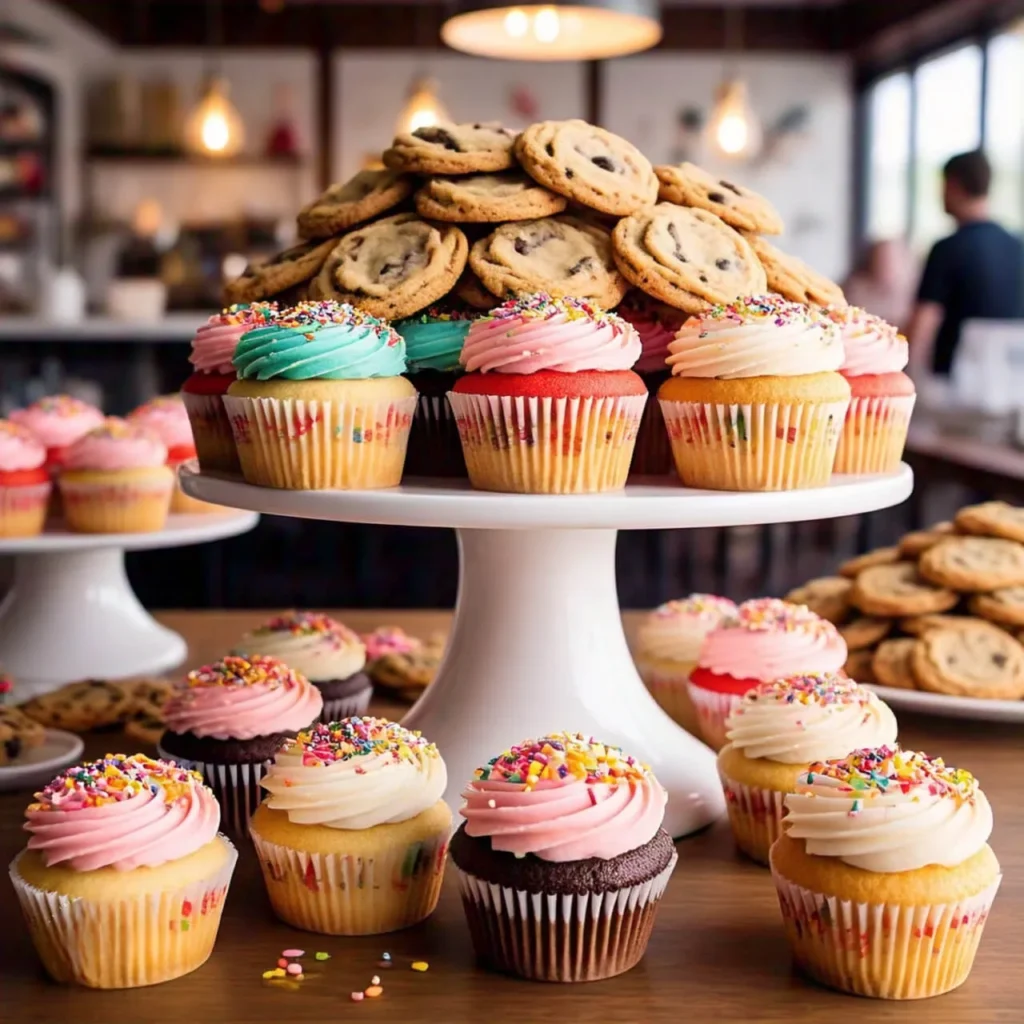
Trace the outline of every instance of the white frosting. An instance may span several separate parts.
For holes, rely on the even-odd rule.
[[[704,594],[693,594],[689,598],[667,602],[649,613],[640,625],[637,636],[638,650],[642,656],[652,659],[696,663],[705,636],[729,617],[736,614],[736,605],[727,599]]]
[[[338,623],[332,623],[336,628],[320,632],[298,632],[288,629],[258,629],[244,635],[233,652],[237,654],[254,655],[258,654],[275,657],[313,682],[322,682],[346,679],[362,670],[366,663],[366,648],[357,634]]]

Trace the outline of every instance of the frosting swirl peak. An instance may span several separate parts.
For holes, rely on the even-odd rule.
[[[234,654],[261,654],[278,658],[313,682],[322,682],[347,679],[364,668],[366,661],[366,648],[357,634],[339,622],[323,614],[311,612],[291,611],[274,617],[241,638]]]
[[[640,650],[649,657],[679,661],[696,662],[705,636],[724,621],[737,615],[737,607],[730,599],[710,595],[695,593],[686,598],[666,602],[648,614],[639,628],[637,637]]]
[[[234,304],[213,315],[197,329],[189,359],[196,371],[204,373],[233,374],[232,358],[236,347],[242,335],[258,326],[269,324],[277,315],[278,307],[276,302],[260,302],[249,304]]]
[[[894,326],[859,307],[850,306],[842,308],[830,307],[823,312],[841,329],[845,353],[845,358],[839,369],[846,376],[876,375],[903,371],[909,360],[909,344]]]

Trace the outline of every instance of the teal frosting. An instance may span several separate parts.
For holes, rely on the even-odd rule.
[[[467,318],[436,318],[426,313],[394,324],[395,328],[405,340],[409,371],[414,372],[422,370],[455,371],[459,369],[459,358],[472,320]]]

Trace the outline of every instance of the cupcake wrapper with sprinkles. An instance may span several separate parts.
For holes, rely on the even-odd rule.
[[[321,722],[328,723],[350,717],[363,716],[366,712],[372,697],[373,689],[371,685],[353,695],[324,701],[323,710],[319,718]]]
[[[768,866],[771,846],[782,832],[782,821],[785,813],[784,800],[786,794],[780,791],[748,786],[720,774],[730,822],[736,844],[742,852],[755,861],[763,865]]]
[[[47,971],[56,981],[106,989],[134,988],[161,983],[186,975],[201,966],[211,954],[218,931],[224,902],[238,856],[236,848],[223,836],[231,854],[221,869],[211,876],[177,888],[111,901],[97,901],[82,897],[73,898],[39,889],[25,881],[17,871],[21,854],[10,865],[10,876],[35,946]]]
[[[321,934],[354,936],[386,933],[414,925],[429,916],[436,907],[440,893],[450,832],[445,831],[413,844],[406,841],[376,850],[372,856],[305,852],[268,841],[253,830],[252,837],[258,855],[271,904],[278,917],[294,927]]]
[[[221,395],[207,395],[182,392],[182,397],[190,422],[200,467],[204,472],[211,471],[237,474],[240,470],[238,455],[230,421]]]
[[[500,397],[449,392],[449,397],[456,418],[471,484],[479,489],[516,493],[593,493],[620,489],[625,485],[646,395],[594,398]]]
[[[687,690],[696,711],[701,738],[713,749],[719,751],[726,743],[726,719],[741,703],[742,695],[723,693],[709,690],[687,683]]]
[[[853,398],[847,413],[836,456],[834,469],[835,473],[864,474],[887,473],[896,471],[899,467],[907,436],[911,416],[916,399],[915,395]]]
[[[0,486],[0,537],[10,538],[34,536],[41,532],[44,525],[52,486],[50,482],[20,486]]]
[[[951,991],[964,982],[970,972],[988,914],[1002,878],[979,893],[950,904],[908,905],[851,902],[808,890],[773,872],[786,931],[798,967],[824,985],[857,995],[896,1000],[925,998]]]
[[[848,401],[778,405],[734,405],[665,401],[660,402],[678,473],[685,486],[734,491],[775,491],[826,486],[829,482]]]
[[[411,424],[417,401],[416,396],[386,402],[365,404],[291,399],[223,397],[230,418],[244,478],[248,483],[283,489],[377,489],[400,484]]]
[[[409,442],[406,469],[407,475],[455,477],[466,478],[467,470],[455,417],[445,396],[420,394],[418,400]]]
[[[538,981],[565,982],[595,981],[619,975],[633,968],[645,953],[660,902],[678,858],[675,853],[663,872],[641,884],[604,894],[558,895],[531,893],[490,883],[456,868],[462,900],[477,956],[492,968]]]
[[[65,477],[61,478],[60,485],[65,521],[73,531],[91,533],[116,533],[157,532],[165,527],[175,480],[169,472],[167,477],[146,482],[133,481],[120,484],[107,482],[99,483],[70,481]]]
[[[688,665],[680,665],[679,669],[672,671],[663,668],[650,666],[641,659],[636,664],[644,682],[652,696],[665,713],[677,723],[694,735],[700,735],[700,725],[696,709],[689,693],[687,683],[695,663]]]

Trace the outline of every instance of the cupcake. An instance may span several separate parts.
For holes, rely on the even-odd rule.
[[[372,684],[365,670],[367,658],[366,648],[358,635],[336,620],[320,613],[291,611],[274,617],[241,638],[233,653],[242,656],[261,654],[278,659],[303,676],[320,692],[323,702],[321,720],[327,722],[362,714],[366,711],[372,694]]]
[[[226,829],[236,836],[245,834],[250,816],[260,802],[259,782],[277,749],[287,739],[317,720],[323,706],[320,692],[302,676],[275,658],[254,655],[250,658],[232,656],[190,672],[162,710],[167,727],[158,744],[159,756],[170,758],[201,773],[221,804]]]
[[[167,464],[177,476],[178,467],[185,461],[195,458],[197,453],[189,418],[182,396],[177,395],[155,397],[135,410],[128,417],[129,422],[150,431],[160,438],[167,448]],[[172,494],[170,511],[174,513],[201,513],[226,511],[223,507],[199,500],[185,494],[177,482]]]
[[[459,359],[465,339],[472,322],[480,314],[476,310],[458,305],[432,306],[412,317],[395,323],[395,329],[405,341],[408,376],[419,394],[406,464],[406,472],[411,475],[466,477],[466,468],[458,433],[447,397],[461,369]]]
[[[273,910],[287,924],[316,933],[338,935],[371,935],[416,925],[432,913],[439,897],[451,826],[451,811],[441,798],[447,783],[446,768],[437,748],[418,733],[382,719],[356,717],[319,725],[287,742],[278,752],[261,785],[270,793],[252,818],[251,831]]]
[[[999,863],[987,842],[993,826],[992,808],[972,774],[917,752],[882,747],[857,750],[842,758],[812,764],[786,799],[786,830],[771,849],[771,866],[787,934],[798,966],[819,982],[845,992],[885,999],[925,998],[948,992],[963,983],[969,974],[1001,878]]]
[[[773,294],[752,297],[690,317],[670,344],[668,360],[673,375],[658,391],[678,474],[686,486],[736,491],[771,491],[825,486],[830,480],[840,433],[850,398],[850,386],[838,371],[844,357],[840,329],[829,319]]]
[[[233,357],[239,379],[230,385],[224,401],[232,426],[243,475],[248,483],[286,489],[368,489],[395,486],[400,482],[416,398],[415,388],[401,374],[406,370],[405,347],[401,337],[385,322],[347,305],[330,302],[304,303],[280,313],[277,321],[244,334]]]
[[[638,628],[635,660],[639,672],[649,690],[663,710],[679,724],[696,734],[700,734],[696,712],[688,693],[686,684],[694,668],[705,636],[725,620],[736,615],[737,606],[729,599],[703,594],[692,594],[686,599],[669,601],[648,614]]]
[[[815,762],[844,756],[855,748],[895,745],[898,727],[894,714],[873,692],[844,676],[823,673],[761,683],[746,693],[726,722],[727,743],[718,754],[718,767],[733,832],[738,847],[752,859],[767,866],[770,847],[781,832],[785,797],[795,791],[796,781]]]
[[[916,396],[914,383],[903,371],[909,360],[908,342],[892,325],[860,308],[850,306],[825,311],[841,329],[845,352],[840,372],[850,384],[852,397],[837,451],[834,469],[837,473],[868,474],[893,472],[899,468]]]
[[[726,720],[739,705],[744,694],[759,683],[797,676],[840,671],[847,660],[847,646],[837,628],[805,607],[772,598],[747,601],[740,605],[735,618],[724,622],[705,637],[698,658],[698,667],[693,671],[687,684],[690,697],[696,707],[702,739],[717,751],[726,744]]]
[[[672,454],[661,409],[656,397],[659,388],[672,375],[667,365],[668,346],[686,318],[686,313],[651,298],[637,289],[631,289],[623,303],[616,308],[616,313],[633,326],[641,340],[642,354],[633,369],[643,380],[648,390],[649,398],[645,405],[631,466],[631,473],[639,475],[661,475],[671,473],[673,466]]]
[[[27,428],[5,420],[0,420],[0,538],[29,537],[40,533],[44,525],[51,486],[50,474],[45,467],[46,448]]]
[[[27,847],[10,865],[10,875],[36,949],[48,973],[57,981],[105,989],[142,987],[178,978],[203,965],[212,951],[237,854],[231,843],[218,833],[221,809],[197,773],[140,755],[117,754],[65,770],[40,792],[26,810]]]
[[[449,393],[472,485],[483,490],[525,493],[590,493],[620,489],[625,483],[647,392],[642,379],[630,370],[642,350],[636,331],[621,318],[576,298],[553,299],[539,292],[504,304],[471,324],[460,361],[467,371]]]
[[[189,360],[195,370],[182,386],[182,396],[191,426],[194,444],[200,467],[204,471],[239,472],[239,463],[230,421],[224,406],[223,397],[236,375],[232,362],[235,349],[242,335],[253,328],[266,325],[274,319],[278,308],[276,303],[254,303],[250,305],[233,305],[210,317],[197,331],[192,341],[192,349]]]
[[[451,852],[476,953],[490,967],[535,980],[567,982],[600,980],[626,972],[643,958],[657,910],[678,857],[671,839],[661,826],[668,796],[648,768],[618,749],[578,734],[558,733],[515,746],[487,763],[464,791],[463,823],[452,838]]]
[[[155,532],[164,528],[175,482],[174,473],[166,466],[167,450],[162,441],[150,431],[112,416],[73,443],[64,455],[59,482],[67,525],[72,530],[89,533]]]
[[[24,409],[13,411],[9,417],[11,421],[30,430],[46,448],[46,468],[54,472],[63,465],[68,448],[90,430],[102,424],[105,419],[101,411],[88,403],[67,395],[54,395],[41,398]]]

